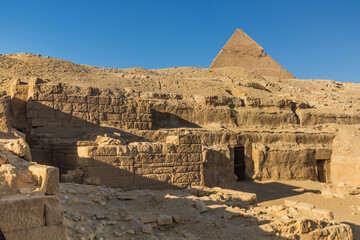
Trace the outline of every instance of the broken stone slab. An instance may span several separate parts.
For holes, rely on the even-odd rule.
[[[199,200],[195,200],[194,202],[196,210],[200,212],[200,213],[207,212],[208,210],[203,200],[197,199]]]
[[[256,204],[257,202],[257,197],[255,193],[251,193],[239,191],[227,189],[223,189],[219,187],[214,187],[214,190],[221,193],[226,194],[233,195],[231,196],[239,199],[244,202],[247,202],[251,204]]]
[[[35,164],[29,167],[29,171],[34,175],[37,181],[37,184],[41,185],[40,190],[43,192],[47,195],[54,195],[58,193],[59,187],[59,169],[55,167],[37,164]]]
[[[274,205],[272,206],[268,209],[276,213],[281,211],[285,209],[286,208],[282,205]]]
[[[325,209],[321,209],[315,208],[311,210],[313,211],[312,212],[318,217],[322,219],[329,220],[329,221],[334,219],[333,211]]]
[[[147,214],[140,217],[140,222],[144,224],[152,223],[157,222],[157,217],[153,215]]]
[[[298,203],[300,202],[295,200],[289,200],[288,199],[284,200],[284,202],[285,206],[290,207],[295,207],[296,208]]]
[[[310,211],[315,208],[315,205],[310,203],[300,202],[296,204],[296,208],[300,210]]]
[[[160,226],[164,226],[171,225],[173,223],[173,219],[172,216],[168,215],[159,215],[161,216],[157,217],[157,224]]]
[[[98,220],[100,220],[105,219],[105,215],[103,213],[99,212],[98,212],[94,214],[94,217]]]
[[[86,179],[86,184],[91,185],[95,185],[97,186],[101,184],[101,179],[97,177],[89,177],[87,178]]]
[[[336,192],[332,191],[329,189],[325,189],[321,190],[321,195],[326,198],[343,198],[343,199],[345,198],[345,194],[343,193]]]
[[[141,232],[148,234],[153,234],[153,229],[151,225],[150,224],[146,224],[141,227]]]
[[[124,192],[122,193],[118,193],[116,196],[117,199],[120,200],[133,200],[137,198],[137,196],[136,195]]]

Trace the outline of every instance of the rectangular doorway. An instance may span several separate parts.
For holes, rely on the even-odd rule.
[[[238,147],[234,148],[234,170],[235,174],[238,178],[238,182],[239,181],[245,180],[245,158],[244,147]]]
[[[327,165],[326,160],[316,160],[317,168],[317,180],[320,182],[326,183],[327,181],[327,175],[326,170],[327,166],[325,165]]]

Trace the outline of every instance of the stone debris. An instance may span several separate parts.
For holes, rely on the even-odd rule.
[[[194,200],[195,207],[200,213],[207,212],[208,210],[204,202],[205,201],[200,200],[196,200],[195,202]]]
[[[161,216],[157,217],[157,224],[160,226],[164,226],[171,225],[173,223],[173,219],[172,216],[166,215],[159,215]]]
[[[141,231],[142,232],[148,234],[153,234],[153,229],[151,225],[150,224],[146,224],[142,226]]]
[[[91,185],[95,185],[97,186],[101,184],[101,179],[97,177],[88,177],[86,180],[86,184]]]
[[[346,225],[342,225],[334,222],[334,214],[328,210],[316,208],[303,207],[308,204],[294,200],[286,200],[283,205],[275,205],[267,207],[243,202],[239,205],[235,204],[237,194],[232,193],[227,196],[213,188],[199,190],[197,188],[189,190],[146,190],[126,191],[118,189],[114,191],[109,188],[86,185],[75,185],[66,183],[60,193],[60,197],[64,197],[69,191],[66,189],[72,189],[78,193],[66,195],[69,201],[74,198],[79,198],[79,202],[69,205],[64,203],[65,215],[68,220],[67,231],[75,240],[78,234],[93,233],[95,238],[106,238],[130,236],[142,240],[141,236],[154,237],[164,239],[203,239],[204,235],[199,235],[198,228],[205,229],[209,233],[208,238],[220,239],[225,236],[232,238],[238,235],[240,228],[242,235],[248,239],[262,239],[262,237],[280,237],[288,239],[311,239],[319,234],[326,236],[342,236],[338,239],[352,239],[352,230]],[[99,209],[95,215],[89,211],[93,205],[81,205],[82,199],[88,198],[89,193],[102,198],[109,198],[105,207],[96,202]],[[136,200],[126,201],[115,198],[120,193],[124,196],[128,194],[137,196]],[[222,196],[216,205],[210,195]],[[197,202],[202,210],[207,209],[206,213],[199,211],[196,207]],[[208,200],[211,204],[207,206]]]
[[[137,196],[132,194],[122,193],[120,193],[116,195],[116,198],[119,200],[133,200],[137,198]]]

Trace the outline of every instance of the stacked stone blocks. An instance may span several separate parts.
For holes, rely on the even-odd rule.
[[[34,84],[29,92],[29,98],[27,104],[27,114],[28,124],[32,127],[87,127],[102,126],[113,127],[121,129],[135,129],[146,130],[151,129],[152,125],[151,109],[149,101],[143,100],[129,99],[122,95],[114,95],[110,93],[92,89],[79,89],[75,87],[56,85]]]
[[[83,144],[77,147],[78,155],[77,164],[84,169],[85,174],[85,178],[93,177],[97,177],[101,179],[101,183],[113,187],[146,188],[167,188],[173,186],[180,187],[184,187],[203,184],[203,170],[202,145],[199,138],[195,136],[180,136],[178,143],[141,142],[124,145],[87,146]]]

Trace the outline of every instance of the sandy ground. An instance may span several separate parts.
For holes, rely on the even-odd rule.
[[[283,204],[285,199],[298,200],[296,201],[311,203],[316,206],[314,207],[332,210],[334,213],[334,217],[336,221],[345,223],[350,225],[353,231],[354,239],[360,239],[360,195],[344,195],[344,198],[335,197],[333,198],[327,198],[321,195],[321,190],[325,187],[324,183],[309,181],[268,181],[264,182],[255,183],[245,182],[239,182],[233,187],[236,189],[257,194],[258,201],[258,205],[263,206],[269,206]],[[301,192],[298,192],[299,188]]]
[[[350,224],[354,234],[354,239],[359,239],[360,221],[360,195],[347,195],[343,198],[324,198],[319,191],[324,188],[324,184],[308,181],[292,181],[290,182],[263,182],[259,183],[241,182],[226,188],[248,192],[257,193],[258,204],[253,206],[239,202],[234,208],[234,198],[229,197],[228,201],[217,194],[209,195],[202,194],[197,190],[139,190],[124,192],[120,189],[115,189],[99,186],[94,186],[66,183],[62,183],[59,195],[62,202],[65,216],[65,223],[70,239],[189,239],[288,239],[275,236],[267,236],[260,227],[265,222],[261,212],[275,205],[283,205],[285,198],[314,204],[317,208],[330,209],[334,211],[335,221]],[[207,212],[202,212],[194,206],[194,201],[202,200],[207,205]],[[158,216],[171,219],[171,223],[163,225],[156,224]],[[232,213],[233,209],[238,209],[243,214],[237,215]],[[150,230],[145,229],[150,226]]]

